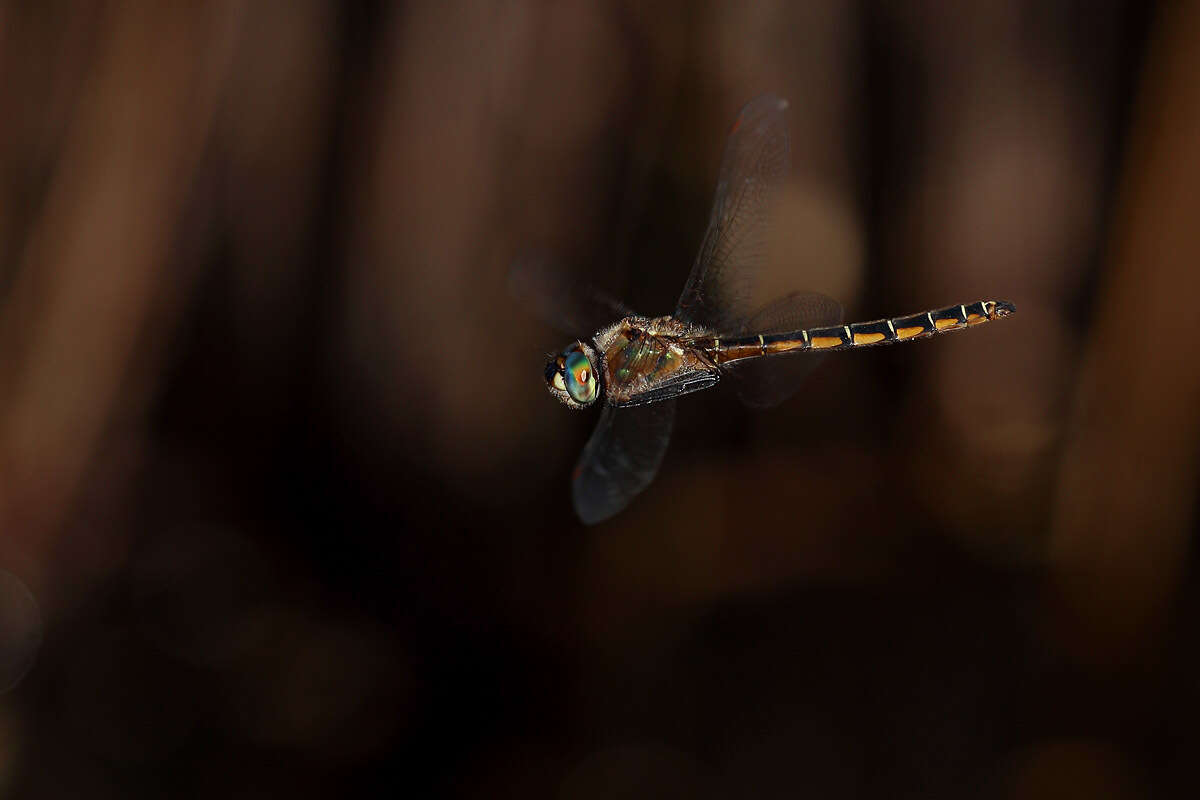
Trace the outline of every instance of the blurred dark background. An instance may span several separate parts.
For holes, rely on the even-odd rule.
[[[1193,549],[1200,413],[1200,3],[1099,0],[841,1],[430,0],[410,3],[250,0],[185,3],[2,0],[0,16],[0,690],[0,795],[7,797],[822,797],[1192,797],[1200,787],[1200,588]],[[565,273],[607,285],[647,314],[670,311],[701,241],[726,130],[744,101],[769,90],[788,98],[794,164],[765,291],[822,290],[863,320],[989,297],[1015,301],[1017,316],[961,336],[828,358],[799,396],[772,412],[748,413],[723,389],[686,398],[661,476],[627,512],[593,529],[571,513],[569,474],[596,416],[566,412],[544,391],[543,354],[567,343],[506,294],[507,267],[531,247],[556,254]]]

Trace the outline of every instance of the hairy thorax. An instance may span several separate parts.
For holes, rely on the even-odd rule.
[[[686,344],[688,340],[707,334],[703,328],[669,317],[650,318],[630,316],[596,333],[594,341],[602,355],[607,401],[614,405],[636,404],[638,398],[683,375],[696,372],[715,373],[717,368],[699,349]]]

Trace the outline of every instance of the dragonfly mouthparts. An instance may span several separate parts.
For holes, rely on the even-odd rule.
[[[996,301],[993,313],[995,318],[1002,318],[1014,313],[1015,313],[1015,307],[1012,303],[1005,301],[999,300]]]

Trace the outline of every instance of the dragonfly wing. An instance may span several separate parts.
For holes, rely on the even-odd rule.
[[[528,308],[545,323],[570,336],[588,335],[618,319],[635,314],[631,310],[603,291],[589,284],[574,280],[560,269],[551,258],[541,254],[532,253],[519,256],[511,266],[508,277],[508,288],[511,295]]]
[[[721,166],[708,228],[695,263],[679,301],[675,316],[714,330],[728,330],[744,317],[754,278],[767,254],[767,229],[773,198],[790,168],[789,142],[784,112],[788,103],[775,95],[764,95],[748,103],[742,110],[730,131]]]
[[[622,401],[614,402],[618,408],[630,408],[660,402],[714,386],[720,379],[720,371],[711,369],[681,369],[669,377],[655,382],[643,390]]]
[[[606,404],[595,429],[584,449],[575,470],[572,491],[575,510],[585,524],[596,524],[620,512],[652,481],[660,466],[669,441],[676,406],[672,399],[632,408],[619,408]]]
[[[831,326],[841,324],[843,317],[843,308],[839,302],[821,293],[796,291],[788,294],[762,307],[742,323],[736,331],[738,335],[761,333],[776,333]]]
[[[723,370],[735,380],[740,399],[749,407],[764,408],[777,405],[795,393],[814,368],[824,359],[824,355],[807,351],[797,353],[752,359],[733,364]],[[767,305],[753,315],[736,331],[736,335],[779,333],[838,325],[843,321],[843,308],[837,301],[818,293],[794,292]]]

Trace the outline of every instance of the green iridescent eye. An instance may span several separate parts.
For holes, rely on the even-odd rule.
[[[575,402],[586,405],[595,400],[598,392],[598,383],[591,363],[585,354],[578,350],[573,350],[564,354],[565,362],[565,381],[567,392]]]

